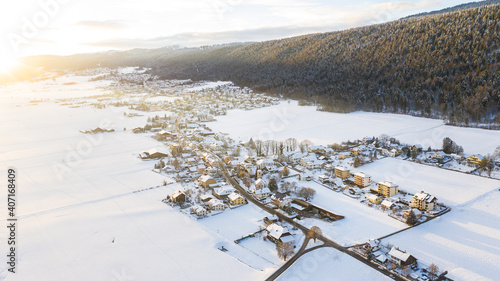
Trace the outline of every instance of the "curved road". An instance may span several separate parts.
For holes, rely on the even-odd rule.
[[[276,216],[289,224],[298,228],[307,236],[309,229],[280,212],[278,212],[274,209],[262,203],[249,194],[240,184],[231,177],[224,162],[214,153],[207,149],[203,148],[201,149],[218,159],[219,166],[227,181],[237,190],[238,190],[243,197],[265,211]],[[317,238],[325,244],[320,246],[322,247],[331,247],[354,258],[368,266],[369,266],[383,274],[395,280],[406,281],[406,280],[384,268],[379,268],[379,265],[372,262],[364,257],[353,252],[320,234]],[[314,247],[308,250],[304,250],[309,240],[307,238],[301,248],[292,258],[268,278],[265,280],[274,280],[279,277],[282,273],[292,265],[303,255],[320,247]],[[191,140],[181,132],[179,128],[179,124],[183,114],[181,112],[176,123],[175,129],[180,135],[189,140]]]

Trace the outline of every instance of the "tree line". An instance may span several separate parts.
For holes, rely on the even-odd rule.
[[[400,113],[433,118],[442,118],[454,125],[500,124],[500,4],[481,7],[424,17],[408,18],[382,24],[350,29],[343,31],[315,34],[249,44],[235,44],[227,46],[213,46],[201,48],[173,48],[79,55],[64,57],[31,57],[25,62],[32,65],[46,65],[53,68],[86,68],[98,65],[114,67],[124,65],[134,65],[152,68],[151,73],[165,79],[229,80],[240,86],[248,86],[260,92],[302,100],[317,105],[319,110],[341,112],[366,111]]]

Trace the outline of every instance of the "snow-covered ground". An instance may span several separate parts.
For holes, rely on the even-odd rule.
[[[355,169],[354,172],[361,171],[368,175],[372,176],[372,181],[377,182],[387,180],[399,185],[399,189],[412,193],[417,193],[423,190],[428,193],[437,197],[439,202],[442,202],[452,207],[469,202],[490,191],[500,188],[500,181],[463,173],[439,168],[394,158],[385,158]]]
[[[209,123],[208,125],[215,130],[227,133],[235,140],[247,141],[251,138],[256,139],[266,139],[283,140],[289,138],[295,138],[299,140],[307,139],[318,145],[325,145],[350,140],[361,139],[366,136],[373,136],[377,137],[384,134],[397,138],[404,143],[413,144],[420,144],[424,147],[441,148],[443,137],[449,137],[463,147],[466,153],[477,153],[486,154],[494,152],[495,148],[500,145],[500,131],[445,126],[442,120],[429,119],[396,114],[358,112],[343,114],[317,111],[314,106],[299,106],[297,101],[283,101],[279,105],[257,109],[252,111],[238,110],[228,111],[227,115],[217,117],[218,122]]]
[[[233,280],[234,276],[238,276],[238,280],[263,280],[268,273],[250,268],[232,256],[218,250],[216,246],[220,239],[207,232],[202,226],[195,221],[159,201],[165,194],[164,188],[118,197],[114,197],[48,212],[23,217],[19,220],[18,243],[18,271],[15,275],[6,271],[6,265],[2,265],[0,271],[0,280],[38,280],[42,281],[67,280],[204,280],[209,276],[217,276],[217,280]],[[1,247],[1,255],[6,256],[5,247]],[[21,204],[28,204],[27,200],[22,200]],[[2,231],[2,242],[6,233]]]
[[[20,184],[19,195],[23,200],[19,207],[19,215],[91,200],[160,184],[165,178],[151,171],[151,164],[142,161],[137,157],[139,153],[162,145],[146,135],[136,135],[122,129],[125,127],[132,128],[146,123],[146,116],[130,118],[123,117],[123,111],[99,110],[90,107],[82,108],[69,108],[50,103],[41,103],[35,106],[12,107],[8,101],[2,100],[0,114],[4,122],[1,127],[0,150],[2,166],[18,168]],[[99,127],[114,128],[117,132],[94,135],[85,135],[78,131],[92,129]],[[0,218],[4,218],[7,214],[1,213]]]
[[[172,102],[176,100],[181,99],[181,97],[162,96],[161,96],[153,96],[155,97],[150,97],[145,99],[145,101],[150,102]]]
[[[258,270],[264,270],[271,267],[280,267],[284,262],[277,257],[275,244],[270,241],[264,241],[261,235],[243,240],[239,244],[235,244],[234,240],[239,239],[260,230],[264,225],[263,218],[269,214],[252,204],[248,204],[234,209],[226,209],[223,213],[199,220],[200,224],[206,226],[206,231],[212,233],[225,242],[224,247],[229,250],[227,254],[237,257],[241,261],[251,267]],[[300,234],[295,237],[297,241],[304,234]],[[266,235],[265,230],[262,235]],[[299,248],[302,244],[297,244]]]
[[[387,214],[362,204],[357,200],[344,195],[329,189],[314,182],[300,182],[298,186],[306,187],[310,187],[316,190],[316,195],[311,202],[338,215],[346,216],[344,219],[331,223],[316,219],[304,219],[304,224],[309,227],[316,225],[321,229],[324,234],[341,245],[348,246],[366,242],[370,239],[375,239],[407,227],[408,226],[388,216]]]
[[[195,92],[200,91],[206,89],[215,88],[219,86],[232,84],[232,82],[228,81],[205,81],[207,82],[203,82],[201,85],[193,87],[190,87],[186,89],[185,88],[185,92]]]
[[[166,280],[202,280],[214,275],[219,280],[255,280],[264,280],[277,266],[267,262],[261,262],[259,270],[244,263],[263,260],[250,251],[242,247],[233,253],[222,252],[217,247],[221,242],[234,243],[160,201],[179,186],[173,184],[137,193],[131,191],[157,186],[169,179],[150,170],[154,163],[138,159],[138,153],[163,145],[146,134],[135,134],[123,130],[145,125],[148,115],[130,118],[123,117],[126,108],[108,108],[100,111],[91,107],[70,108],[47,101],[30,106],[29,100],[68,98],[103,94],[93,88],[103,83],[90,83],[80,76],[40,82],[15,84],[0,89],[0,117],[2,121],[0,128],[0,169],[13,168],[17,169],[17,210],[18,220],[17,274],[10,274],[6,263],[0,264],[0,280]],[[99,127],[114,128],[117,132],[94,135],[83,134],[78,131]],[[0,219],[5,224],[0,234],[0,240],[7,241],[5,228],[7,212],[1,212]],[[6,257],[8,248],[3,245],[0,249],[0,255]],[[6,200],[1,200],[1,209],[6,210]],[[63,85],[68,79],[79,84]],[[6,199],[6,189],[0,193]]]
[[[369,280],[373,281],[392,280],[392,279],[355,260],[354,258],[330,248],[322,248],[306,254],[299,259],[295,264],[278,278],[279,281],[297,281],[320,280],[336,281],[355,280]]]
[[[444,216],[405,232],[401,233],[382,241],[384,244],[388,242],[409,252],[427,265],[435,262],[441,269],[449,272],[447,276],[455,280],[499,280],[500,256],[500,191],[494,190],[462,206],[456,207],[449,213]]]
[[[88,77],[69,76],[47,81],[22,83],[0,87],[0,161],[1,169],[13,168],[17,169],[18,261],[18,274],[7,273],[7,263],[0,264],[0,280],[166,280],[263,280],[282,264],[273,245],[257,237],[235,244],[233,240],[257,230],[265,213],[249,205],[197,221],[160,201],[181,186],[174,184],[136,193],[132,191],[160,185],[167,177],[151,171],[153,162],[139,160],[138,153],[163,145],[146,134],[133,134],[128,130],[145,124],[148,117],[158,112],[141,112],[144,116],[128,118],[122,114],[132,112],[125,108],[96,109],[90,106],[70,108],[52,103],[54,99],[86,97],[104,94],[97,86],[107,85],[108,81],[88,82]],[[390,238],[389,241],[426,262],[433,262],[450,271],[450,277],[459,280],[494,280],[500,264],[500,227],[498,182],[478,177],[417,165],[409,176],[405,173],[398,184],[408,191],[427,191],[453,206],[453,211],[441,218]],[[343,115],[315,111],[314,107],[300,107],[294,102],[284,102],[278,106],[248,111],[232,110],[209,125],[231,135],[234,139],[256,136],[278,139],[293,137],[326,144],[385,133],[399,138],[404,142],[425,144],[426,138],[439,143],[447,135],[463,146],[467,152],[486,153],[494,151],[499,132],[472,129],[445,127],[441,121],[389,114],[357,113]],[[348,197],[311,182],[300,184],[314,188],[318,191],[313,202],[346,218],[331,225],[309,219],[304,223],[319,226],[325,234],[344,244],[355,244],[399,230],[405,225]],[[305,255],[280,280],[388,280],[385,276],[330,248]],[[387,159],[360,168],[377,179],[387,171],[397,171],[402,163]],[[114,128],[116,132],[94,135],[84,135],[78,130],[89,130],[97,127]],[[4,228],[0,233],[0,240],[5,241],[7,233]],[[0,255],[6,257],[7,247],[1,246]],[[6,210],[6,200],[0,200],[0,209]],[[6,212],[1,212],[0,220],[6,223]],[[218,250],[222,245],[230,251],[224,252]],[[306,258],[316,255],[316,263]],[[49,102],[29,103],[41,99]],[[0,195],[6,198],[5,189]]]

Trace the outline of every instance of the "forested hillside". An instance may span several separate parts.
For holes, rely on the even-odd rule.
[[[402,20],[389,23],[324,34],[316,34],[237,47],[221,48],[158,61],[153,64],[155,74],[169,78],[221,79],[252,87],[258,90],[317,102],[323,110],[343,112],[358,110],[411,113],[423,116],[444,117],[453,122],[488,122],[496,117],[496,122],[500,122],[500,5],[496,5],[423,18]]]
[[[500,5],[492,5],[439,15],[398,20],[394,22],[329,33],[315,34],[258,43],[211,48],[141,50],[93,55],[67,57],[50,59],[52,67],[71,64],[75,67],[85,67],[99,63],[103,66],[114,66],[128,64],[153,67],[152,72],[163,78],[218,80],[230,80],[241,86],[248,86],[259,91],[315,102],[321,110],[344,112],[359,110],[402,113],[430,117],[444,118],[454,123],[500,123]]]

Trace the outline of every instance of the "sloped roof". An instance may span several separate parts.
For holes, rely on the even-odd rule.
[[[279,239],[284,232],[285,230],[283,227],[274,223],[272,224],[271,224],[265,229],[267,230],[269,235],[276,239]]]
[[[384,201],[380,204],[383,206],[387,208],[391,208],[394,203],[388,200],[382,200]]]
[[[234,192],[236,190],[230,185],[226,185],[218,188],[214,188],[213,190],[216,194],[221,195],[228,195]]]
[[[214,179],[210,176],[208,175],[204,175],[202,176],[198,179],[201,179],[199,180],[205,182],[209,180],[210,179]]]
[[[396,259],[400,260],[404,262],[406,262],[411,255],[408,253],[401,251],[400,250],[393,247],[389,253],[388,254]]]
[[[232,193],[228,196],[229,200],[234,201],[238,199],[239,198],[244,198],[241,195],[234,192]]]
[[[172,198],[176,198],[181,195],[185,195],[181,190],[177,190],[172,194]]]
[[[363,178],[368,177],[371,177],[362,172],[358,172],[353,175],[356,176]]]
[[[393,183],[389,181],[382,181],[377,183],[388,187],[398,187],[398,185]]]
[[[283,201],[283,200],[286,196],[285,194],[278,192],[276,192],[276,193],[272,195],[272,199],[277,199],[275,200]]]

